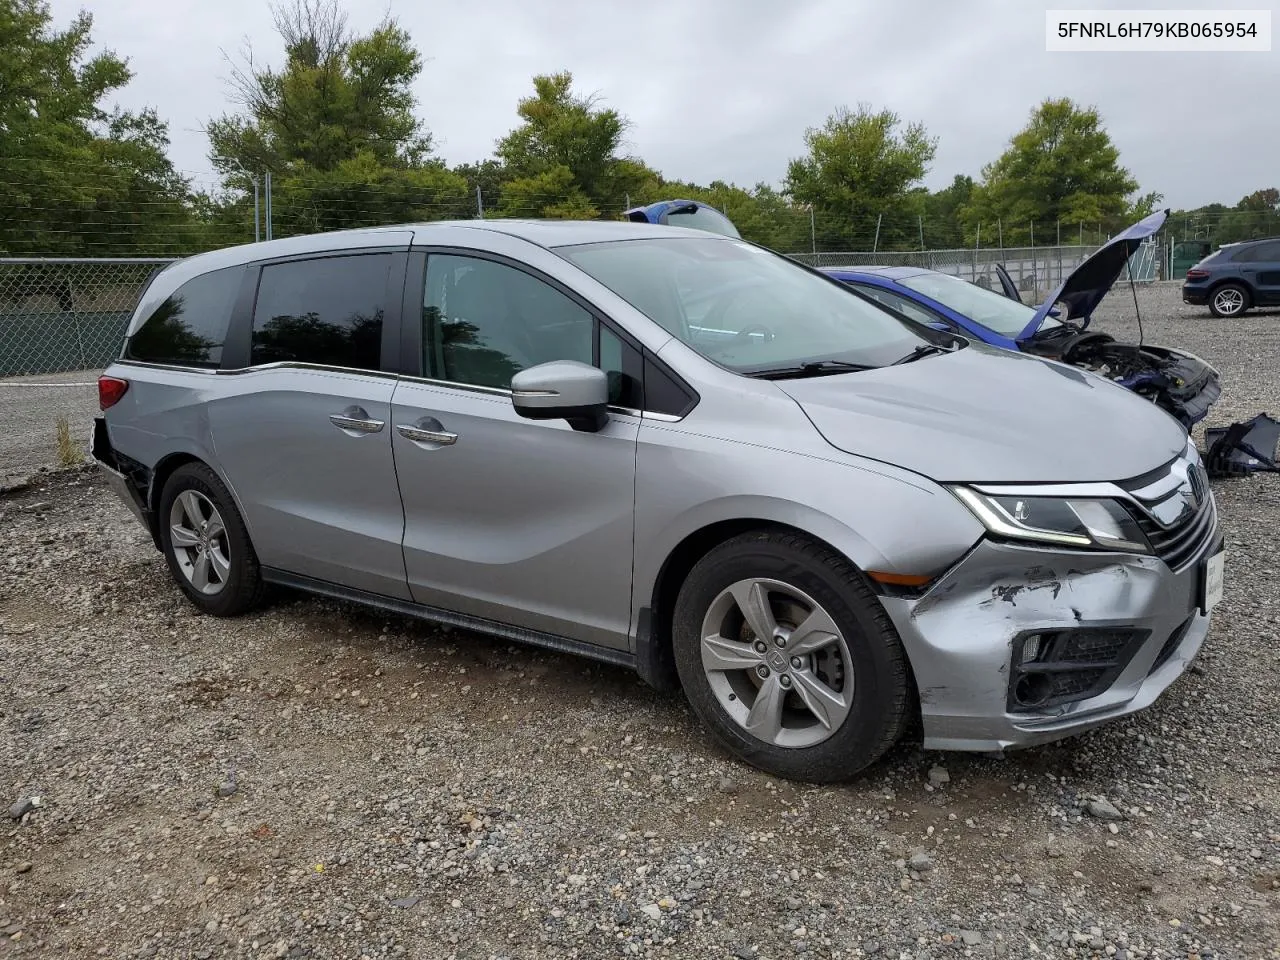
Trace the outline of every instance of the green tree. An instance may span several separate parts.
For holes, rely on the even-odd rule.
[[[813,206],[816,217],[847,245],[870,244],[877,220],[882,214],[881,246],[918,235],[917,217],[923,213],[920,197],[912,188],[923,179],[936,153],[937,143],[918,122],[902,126],[900,116],[889,110],[874,111],[868,104],[860,104],[855,112],[841,106],[820,128],[808,128],[804,136],[807,154],[788,163],[786,192],[796,204]]]
[[[971,203],[975,185],[973,178],[966,175],[956,175],[948,187],[925,195],[923,199],[925,242],[929,248],[955,248],[968,245],[974,239],[965,233],[959,213]]]
[[[473,215],[465,180],[432,155],[431,137],[415,114],[416,101],[411,88],[422,69],[422,59],[407,33],[389,17],[365,36],[355,35],[335,0],[294,0],[288,5],[273,8],[274,24],[284,43],[286,58],[282,69],[257,65],[250,50],[231,78],[238,111],[208,123],[212,164],[220,171],[238,209],[249,205],[250,178],[272,172],[273,232],[284,234]]]
[[[621,212],[628,194],[635,198],[657,182],[657,174],[636,159],[620,155],[622,139],[629,123],[618,111],[601,107],[597,97],[574,94],[570,72],[534,76],[534,94],[519,101],[516,109],[522,123],[497,142],[497,157],[512,178],[503,185],[499,210],[508,215],[590,217]]]
[[[480,199],[485,209],[491,210],[497,207],[501,199],[503,185],[509,177],[504,165],[491,158],[475,163],[458,164],[451,169],[465,180],[468,198],[473,201],[476,196],[476,191],[480,190]]]
[[[108,50],[90,57],[92,17],[81,11],[63,31],[54,28],[49,7],[43,0],[0,0],[0,182],[5,183],[5,206],[9,214],[0,220],[0,251],[10,254],[98,254],[169,252],[171,240],[168,230],[186,216],[187,184],[167,160],[167,128],[153,112],[105,111],[101,101],[130,82],[131,73],[126,62]]]
[[[963,214],[970,231],[979,222],[990,224],[1000,220],[1006,244],[1014,235],[1024,240],[1033,222],[1042,232],[1057,225],[1098,224],[1108,231],[1120,228],[1134,216],[1136,205],[1128,199],[1138,188],[1138,183],[1119,162],[1119,152],[1104,127],[1096,107],[1080,107],[1068,98],[1047,99],[1032,111],[1027,125],[1013,137],[1006,152],[982,170],[983,181],[974,191],[973,198]],[[1159,201],[1159,194],[1150,194],[1136,202],[1153,209]]]

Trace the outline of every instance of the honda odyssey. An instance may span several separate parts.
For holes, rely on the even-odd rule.
[[[1214,501],[1188,433],[1165,411],[1102,377],[1048,359],[991,347],[890,311],[829,277],[734,237],[654,224],[482,220],[362,230],[277,240],[204,254],[172,264],[151,280],[130,323],[121,356],[103,374],[92,450],[110,482],[145,526],[189,601],[212,616],[243,614],[273,583],[629,667],[659,689],[681,687],[704,724],[734,755],[777,775],[815,781],[846,779],[879,758],[918,715],[926,748],[987,751],[1043,743],[1146,707],[1182,673],[1203,642],[1222,587],[1223,553]]]

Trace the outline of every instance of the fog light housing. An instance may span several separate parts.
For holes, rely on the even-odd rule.
[[[1017,682],[1014,693],[1015,698],[1019,704],[1025,707],[1036,707],[1047,703],[1052,697],[1054,693],[1054,686],[1053,681],[1049,674],[1038,672],[1030,672],[1022,675]]]
[[[1150,635],[1148,630],[1124,627],[1080,627],[1068,629],[1028,631],[1015,637],[1012,649],[1007,708],[1010,713],[1027,713],[1088,699],[1107,691]]]

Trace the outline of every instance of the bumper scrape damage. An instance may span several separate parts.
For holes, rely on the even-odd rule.
[[[1189,666],[1207,635],[1211,615],[1200,607],[1204,560],[1221,549],[1217,528],[1193,561],[1177,572],[1156,556],[1069,552],[983,540],[920,599],[883,598],[908,651],[920,690],[925,749],[993,751],[1036,745],[1071,735],[1149,706]]]

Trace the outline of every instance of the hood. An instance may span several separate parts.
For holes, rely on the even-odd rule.
[[[1129,260],[1144,240],[1158,232],[1170,213],[1165,210],[1153,214],[1130,226],[1110,240],[1075,269],[1038,308],[1033,318],[1015,339],[1024,340],[1036,334],[1049,311],[1059,302],[1066,304],[1069,313],[1061,319],[1074,321],[1082,329],[1088,325],[1091,315],[1125,269]]]
[[[1180,424],[1148,400],[1086,371],[1026,354],[975,344],[948,354],[927,357],[911,363],[841,375],[774,382],[798,403],[825,439],[839,450],[906,468],[940,482],[1103,482],[1133,478],[1167,463],[1185,449],[1187,436]]]

